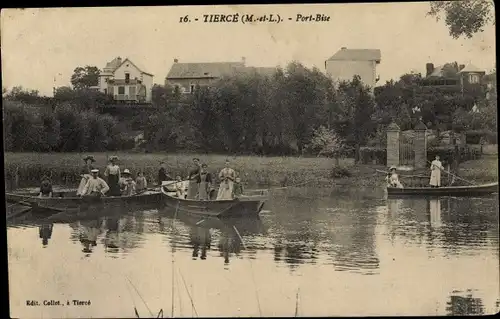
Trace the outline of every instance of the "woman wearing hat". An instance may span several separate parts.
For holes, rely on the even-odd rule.
[[[92,162],[93,164],[95,161],[94,157],[90,155],[87,156],[82,159],[85,163],[83,167],[82,168],[80,176],[81,176],[81,181],[77,190],[77,195],[82,195],[83,189],[88,180],[90,179],[91,175],[91,171],[93,168]]]
[[[390,171],[386,179],[388,186],[388,187],[392,187],[403,188],[403,185],[400,183],[398,174],[397,174],[395,166],[391,166],[389,170]]]
[[[117,156],[114,156],[110,157],[109,162],[110,162],[106,168],[104,175],[106,177],[108,186],[109,186],[109,191],[108,195],[111,196],[120,196],[121,194],[119,181],[121,176],[119,167],[117,164],[118,158]]]
[[[219,174],[219,178],[221,182],[217,196],[217,200],[232,200],[234,196],[233,195],[234,182],[236,177],[236,173],[231,167],[230,169],[230,164],[229,159],[226,159],[225,164],[225,168],[221,170]]]
[[[136,184],[134,180],[132,179],[130,171],[127,169],[125,169],[122,174],[123,178],[121,185],[120,183],[121,195],[124,196],[131,196],[135,194],[136,194]]]

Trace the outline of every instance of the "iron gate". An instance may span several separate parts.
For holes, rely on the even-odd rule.
[[[415,158],[414,145],[413,140],[406,140],[408,141],[400,142],[400,144],[399,161],[400,165],[411,166],[415,167]]]

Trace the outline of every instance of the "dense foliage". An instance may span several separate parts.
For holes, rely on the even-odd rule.
[[[405,74],[400,79],[376,88],[373,95],[356,76],[349,82],[334,83],[317,69],[309,69],[298,63],[290,63],[286,69],[278,69],[273,76],[266,77],[255,73],[223,78],[209,87],[198,87],[193,94],[182,94],[172,87],[157,85],[153,86],[153,101],[147,112],[137,107],[136,113],[127,113],[133,106],[124,106],[123,111],[113,106],[113,113],[105,108],[113,102],[110,97],[86,88],[62,87],[56,90],[53,98],[40,97],[36,91],[27,91],[19,87],[3,91],[5,150],[10,151],[67,152],[76,151],[101,151],[134,148],[134,131],[143,131],[146,151],[197,152],[232,154],[289,155],[355,156],[357,160],[369,161],[375,157],[380,161],[379,150],[385,148],[385,126],[394,121],[404,130],[412,129],[421,120],[430,128],[438,131],[481,131],[488,142],[497,138],[490,133],[496,131],[496,85],[492,86],[487,99],[482,95],[472,95],[453,88],[449,89],[421,85],[422,77],[418,74]],[[361,151],[361,146],[371,146],[372,150]]]
[[[491,22],[495,23],[494,8],[493,0],[455,0],[453,1],[431,1],[428,14],[435,17],[439,20],[444,15],[444,21],[449,30],[450,35],[456,39],[462,36],[470,38],[475,34],[483,31],[484,26]]]

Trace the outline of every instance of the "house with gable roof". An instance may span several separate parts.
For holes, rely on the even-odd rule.
[[[146,72],[135,63],[127,58],[116,57],[112,61],[108,62],[99,75],[99,79],[98,88],[100,92],[111,95],[115,101],[151,103],[153,80],[153,74]]]
[[[179,88],[181,93],[193,93],[196,86],[209,86],[218,80],[226,76],[233,76],[237,74],[246,74],[255,73],[266,76],[273,76],[277,68],[273,67],[250,67],[245,65],[245,60],[244,56],[240,62],[193,62],[181,63],[178,59],[174,59],[174,63],[172,66],[165,79],[165,84]]]
[[[325,62],[325,66],[326,74],[336,82],[345,81],[351,81],[355,75],[360,76],[362,82],[373,89],[378,81],[376,70],[377,65],[381,63],[381,51],[378,49],[350,49],[343,47],[327,60]]]
[[[486,85],[484,76],[487,73],[470,63],[466,65],[454,62],[452,63],[448,63],[435,67],[433,63],[426,63],[426,76],[422,81],[422,85],[427,86],[439,87],[444,89],[447,88],[454,88],[458,91],[479,97],[485,94],[485,87]]]

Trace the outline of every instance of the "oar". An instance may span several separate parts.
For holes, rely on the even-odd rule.
[[[399,177],[405,178],[414,177],[429,178],[429,176],[423,175],[400,175],[398,174]],[[376,171],[381,173],[388,174],[389,172],[376,169]]]
[[[441,167],[438,167],[440,170],[452,176],[453,176],[458,179],[468,183],[471,185],[476,185],[475,183],[471,182],[460,177],[452,173],[448,172]],[[431,165],[433,164],[429,161],[426,162],[430,163]]]

